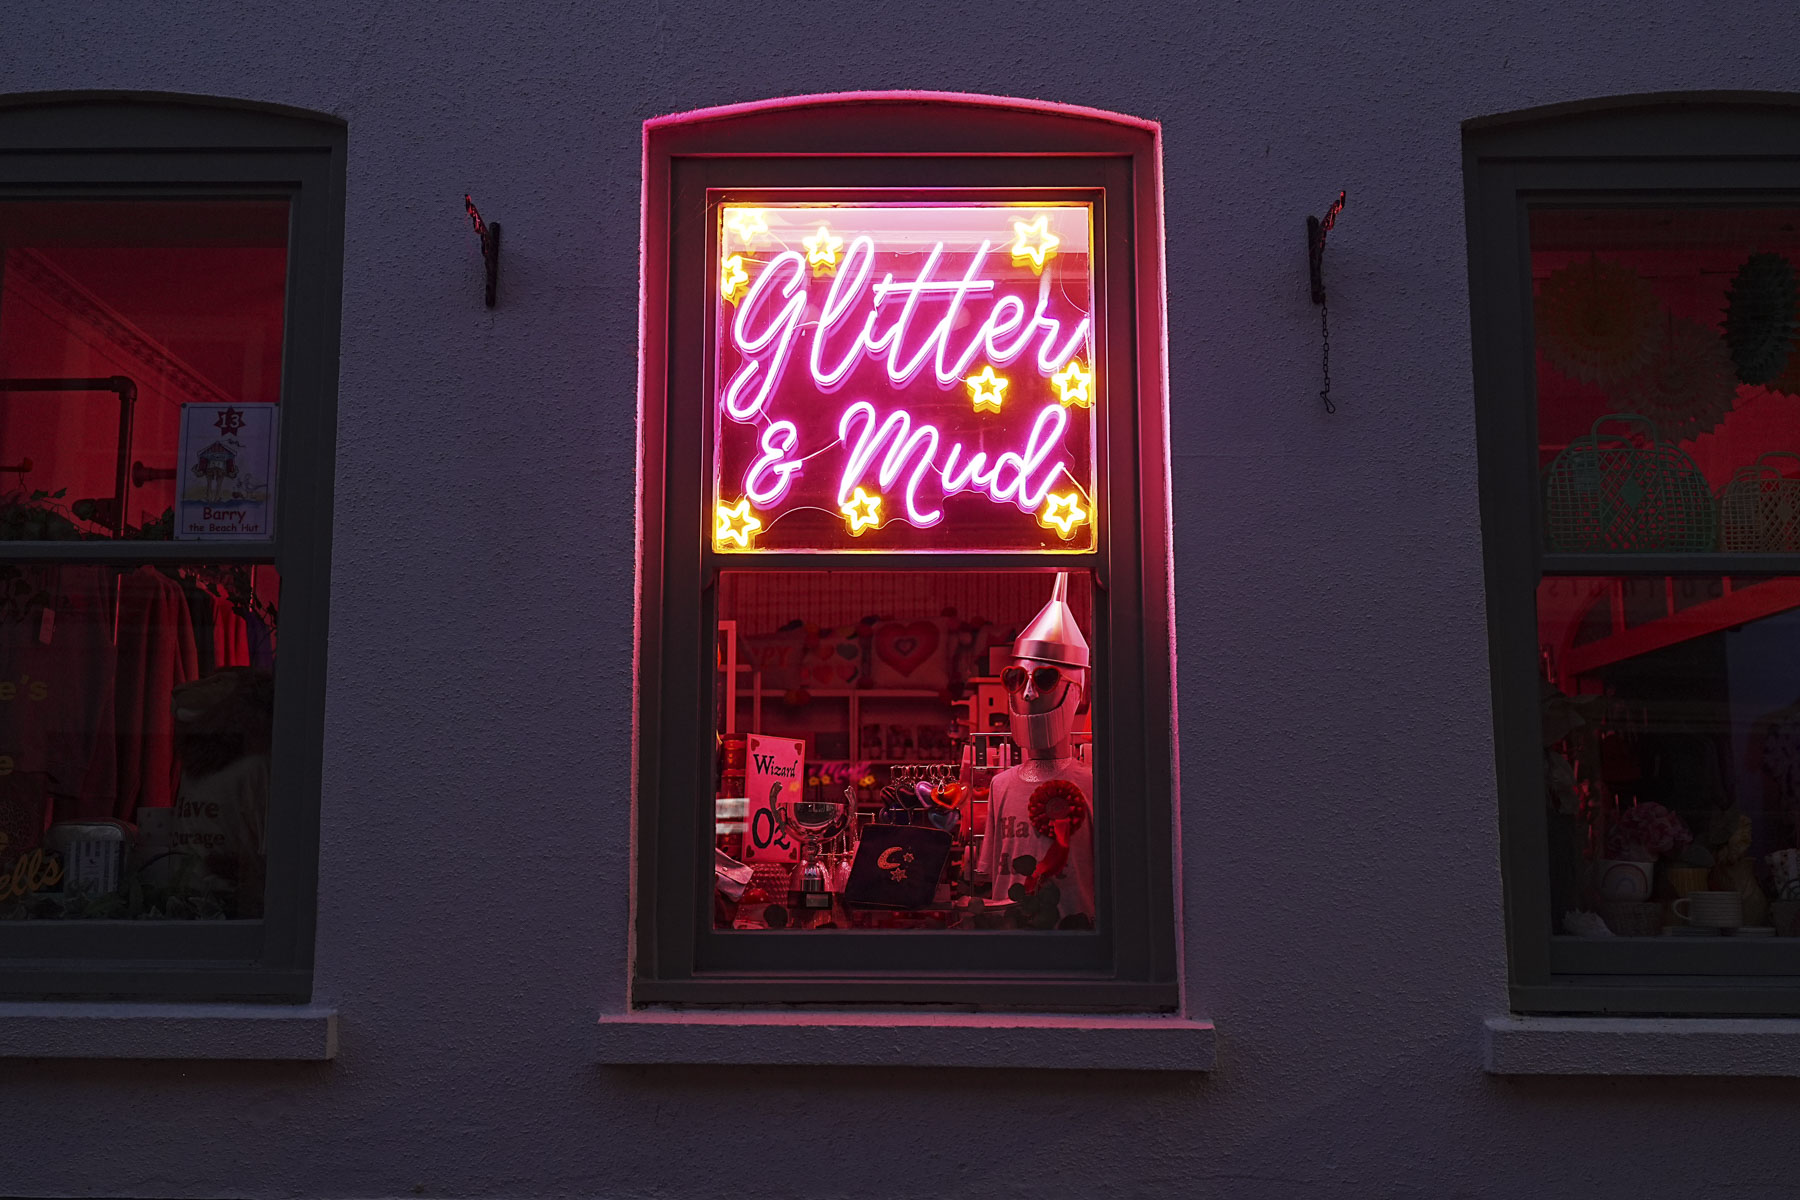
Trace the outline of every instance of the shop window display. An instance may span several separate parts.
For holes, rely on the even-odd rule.
[[[1800,210],[1779,207],[1538,209],[1530,223],[1544,566],[1537,604],[1553,933],[1560,939],[1770,939],[1800,937],[1800,798],[1789,763],[1800,694],[1800,590],[1788,574],[1704,573],[1707,557],[1762,555],[1766,563],[1800,550]],[[1595,569],[1605,556],[1693,556],[1695,571]]]
[[[924,1003],[1165,1010],[1174,1004],[1170,611],[1156,131],[1147,121],[1030,102],[906,93],[797,98],[655,119],[646,125],[643,459],[638,624],[634,1003]]]
[[[715,921],[721,929],[1091,929],[1097,913],[1093,837],[1106,809],[1094,786],[1093,653],[1082,630],[1092,611],[1089,573],[1014,571],[727,571],[720,582]]]
[[[720,583],[716,927],[723,929],[959,929],[1092,930],[1096,917],[1093,838],[1102,816],[1093,791],[1090,648],[1080,626],[1092,603],[1089,572],[891,570],[902,555],[1007,552],[1048,561],[1095,547],[1094,414],[1103,394],[1096,372],[1090,206],[1086,204],[718,204],[714,262],[713,549],[728,564]],[[758,569],[763,556],[848,551],[871,566],[818,572]]]
[[[0,541],[42,543],[32,555],[0,553],[0,919],[230,920],[262,917],[280,584],[274,558],[241,551],[273,537],[287,277],[288,203],[278,200],[46,200],[0,202]]]

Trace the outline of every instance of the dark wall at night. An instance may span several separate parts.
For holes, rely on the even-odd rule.
[[[1480,1070],[1481,1021],[1507,1006],[1477,494],[1459,125],[1467,117],[1592,96],[1683,89],[1800,89],[1800,17],[1785,3],[1261,4],[674,3],[89,5],[13,0],[0,18],[0,92],[108,87],[227,95],[327,111],[349,121],[350,153],[317,989],[342,1015],[340,1058],[325,1065],[17,1062],[0,1071],[0,1194],[177,1197],[1139,1195],[1261,1197],[1790,1195],[1797,1094],[1793,1086],[1742,1080],[1497,1081]],[[1221,1066],[1206,1078],[848,1069],[613,1069],[594,1065],[595,1015],[623,1005],[627,935],[632,565],[641,122],[658,114],[783,94],[917,87],[1047,98],[1152,118],[1164,124],[1179,665],[1184,954],[1190,1011],[1218,1021]],[[1351,197],[1328,252],[1335,417],[1318,405],[1319,316],[1307,297],[1301,222],[1343,188]],[[481,306],[481,261],[460,206],[465,189],[506,229],[500,308]]]

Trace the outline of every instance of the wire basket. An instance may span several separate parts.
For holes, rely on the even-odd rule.
[[[1659,440],[1654,422],[1633,412],[1602,415],[1589,434],[1575,439],[1550,465],[1544,474],[1544,510],[1547,543],[1553,552],[1703,551],[1713,549],[1715,533],[1714,499],[1704,476],[1690,457],[1673,444]]]
[[[1800,476],[1782,473],[1800,470],[1800,453],[1772,452],[1761,455],[1754,464],[1738,468],[1719,494],[1720,549],[1729,552],[1800,552]]]

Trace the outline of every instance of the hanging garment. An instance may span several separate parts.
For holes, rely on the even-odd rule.
[[[115,666],[112,638],[113,572],[95,565],[24,569],[9,582],[21,601],[0,608],[0,756],[10,760],[10,770],[0,777],[0,822],[14,851],[31,848],[19,844],[20,837],[47,820],[95,820],[113,817],[116,791]]]
[[[210,596],[212,640],[212,656],[216,668],[252,666],[248,627],[244,618],[238,614],[230,600],[221,596]]]
[[[191,579],[183,578],[178,581],[188,605],[190,620],[197,649],[199,673],[203,676],[212,672],[219,665],[215,657],[213,622],[213,596]]]
[[[251,613],[246,620],[248,635],[249,664],[265,670],[272,670],[274,666],[274,633],[270,626],[257,614]]]
[[[179,584],[148,565],[123,575],[119,584],[119,601],[115,716],[118,733],[118,791],[112,816],[133,822],[137,807],[165,807],[173,805],[178,777],[171,699],[175,687],[198,678],[198,653],[187,602]]]

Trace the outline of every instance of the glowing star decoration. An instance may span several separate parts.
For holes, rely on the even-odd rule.
[[[763,523],[751,508],[749,498],[744,498],[735,505],[728,506],[722,503],[716,506],[715,542],[722,547],[734,543],[741,548],[749,548],[752,538],[763,527]]]
[[[720,278],[721,294],[727,302],[735,302],[739,289],[748,282],[748,275],[744,267],[742,255],[732,255],[722,259]]]
[[[1007,378],[997,375],[992,366],[988,365],[980,372],[963,380],[970,392],[973,411],[979,412],[985,409],[998,413],[1001,409],[1005,390],[1010,382]]]
[[[816,277],[836,270],[839,250],[843,247],[843,239],[832,235],[827,225],[822,223],[813,236],[801,239],[807,251],[806,259]]]
[[[1011,248],[1013,260],[1029,259],[1035,274],[1041,271],[1062,240],[1049,231],[1049,216],[1040,214],[1033,222],[1013,221],[1016,238]]]
[[[746,208],[729,209],[724,223],[728,230],[738,236],[745,248],[753,248],[757,236],[768,231],[769,227],[762,210]]]
[[[1053,376],[1051,381],[1058,393],[1058,400],[1065,407],[1074,406],[1089,408],[1092,402],[1091,386],[1093,377],[1077,360],[1071,360],[1062,371]]]
[[[851,499],[840,505],[840,510],[847,518],[850,534],[859,536],[867,529],[879,528],[881,523],[880,505],[882,497],[878,494],[871,495],[858,485]]]
[[[1086,522],[1091,514],[1079,505],[1079,493],[1071,492],[1064,494],[1051,494],[1046,498],[1043,508],[1038,514],[1039,523],[1048,528],[1055,528],[1061,538],[1066,541],[1072,537],[1076,529]]]

